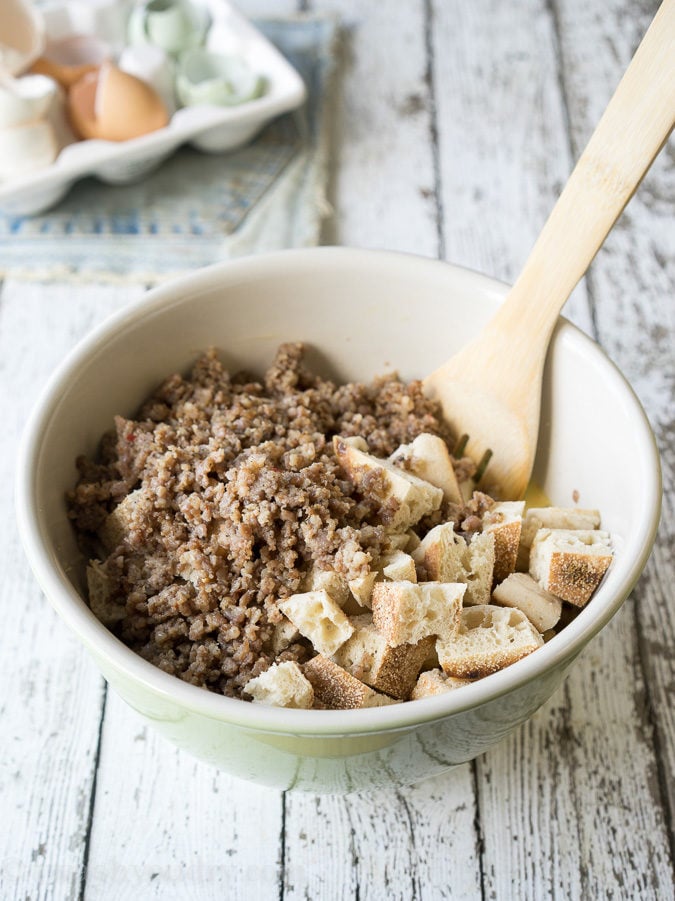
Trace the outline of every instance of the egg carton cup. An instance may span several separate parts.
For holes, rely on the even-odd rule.
[[[11,215],[26,216],[42,213],[59,202],[80,178],[93,176],[110,185],[128,184],[143,178],[155,169],[181,146],[187,144],[205,153],[216,154],[233,150],[247,143],[274,117],[300,107],[308,95],[301,77],[280,52],[248,21],[225,0],[205,0],[202,4],[210,14],[212,23],[205,45],[208,50],[238,56],[265,80],[265,90],[261,96],[232,107],[192,106],[178,109],[165,127],[137,138],[121,142],[98,140],[84,140],[65,146],[51,165],[0,183],[0,210]],[[44,10],[47,37],[57,39],[82,32],[81,3],[69,3]],[[102,26],[97,36],[119,49],[120,22],[101,15],[96,21]]]

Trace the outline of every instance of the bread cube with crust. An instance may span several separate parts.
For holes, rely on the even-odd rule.
[[[413,583],[409,581],[375,583],[373,591],[373,622],[390,645],[414,644],[431,635],[450,635],[457,631],[459,617],[466,586],[458,583],[431,582]]]
[[[524,512],[521,536],[521,543],[527,547],[531,547],[536,533],[543,528],[549,529],[576,530],[598,530],[601,522],[600,511],[593,509],[569,508],[551,506],[547,507],[531,507]]]
[[[293,595],[277,604],[279,609],[297,628],[302,635],[309,639],[317,652],[330,657],[352,634],[353,627],[341,608],[332,600],[325,590],[318,590]]]
[[[591,597],[612,561],[609,533],[599,530],[540,529],[536,534],[530,550],[530,575],[546,590],[577,607],[583,607]]]
[[[491,532],[476,533],[468,545],[468,556],[465,581],[467,586],[464,601],[465,606],[479,605],[489,603],[493,581],[493,575],[495,563],[495,535]]]
[[[410,700],[415,700],[440,695],[472,683],[472,680],[462,678],[458,678],[446,675],[441,669],[432,669],[421,673],[414,688],[411,693]]]
[[[425,569],[430,579],[446,582],[454,582],[459,581],[465,570],[464,566],[467,546],[464,538],[457,533],[452,522],[446,522],[433,527],[426,535],[412,553],[413,559]]]
[[[376,691],[356,678],[336,663],[324,656],[318,655],[303,665],[304,674],[314,689],[315,705],[328,709],[352,709],[382,706],[398,702],[393,699]]]
[[[495,558],[493,578],[493,585],[500,583],[515,571],[522,527],[522,519],[525,505],[525,501],[509,501],[505,502],[497,502],[482,515],[482,528],[484,532],[491,532],[495,539]]]
[[[367,453],[363,448],[363,438],[344,438],[335,436],[333,440],[334,449],[339,463],[349,479],[365,493],[376,498],[384,506],[391,502],[391,509],[385,509],[388,530],[401,532],[417,522],[424,516],[438,509],[443,499],[442,490],[419,478],[398,468],[388,460],[375,457]]]
[[[537,629],[542,634],[552,629],[560,619],[562,611],[562,600],[543,588],[528,574],[514,572],[495,588],[492,595],[493,602],[499,606],[516,608],[522,611]]]
[[[407,471],[441,489],[445,500],[454,503],[462,503],[463,499],[447,445],[443,439],[438,436],[428,433],[423,433],[416,437],[410,444],[402,445],[391,455],[390,460]]]
[[[517,570],[527,572],[529,567],[529,551],[538,529],[596,530],[600,528],[601,519],[599,511],[594,509],[569,508],[550,506],[548,507],[531,507],[524,512],[517,563]]]
[[[376,689],[403,700],[408,698],[423,664],[434,645],[434,637],[430,636],[415,644],[390,645],[382,634],[375,626],[369,614],[351,618],[355,633],[338,649],[332,659],[356,678]]]
[[[445,582],[460,582],[466,585],[466,593],[464,597],[464,606],[489,603],[493,578],[495,555],[495,535],[490,532],[476,533],[468,544],[464,538],[456,533],[452,523],[443,523],[430,530],[412,555],[415,561],[424,567],[430,580]]]
[[[355,579],[349,580],[348,586],[352,596],[360,608],[371,609],[371,598],[373,587],[377,578],[377,572],[372,571]],[[353,605],[349,605],[349,611],[354,609]]]
[[[451,637],[438,637],[436,644],[440,664],[446,674],[457,678],[476,679],[493,673],[521,659],[543,645],[543,638],[522,612],[514,608],[505,608],[492,605],[480,605],[462,610],[459,631]]]
[[[303,674],[298,664],[292,660],[280,663],[274,663],[265,671],[258,676],[249,680],[244,687],[244,691],[252,696],[253,702],[277,707],[307,709],[313,707],[314,697],[314,692],[311,684]]]

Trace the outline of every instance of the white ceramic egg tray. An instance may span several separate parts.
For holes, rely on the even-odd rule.
[[[0,211],[16,215],[37,215],[58,203],[78,179],[94,176],[109,184],[127,184],[141,179],[157,167],[183,144],[189,144],[206,153],[219,153],[235,149],[247,143],[273,118],[300,106],[306,98],[306,90],[301,77],[277,49],[247,20],[225,0],[202,0],[213,18],[205,46],[210,50],[239,56],[265,79],[266,87],[261,97],[230,107],[194,106],[177,109],[166,127],[137,138],[121,142],[86,140],[66,146],[52,165],[0,184]],[[65,37],[76,30],[81,20],[77,2],[43,10],[47,37]],[[114,43],[116,35],[97,35]]]

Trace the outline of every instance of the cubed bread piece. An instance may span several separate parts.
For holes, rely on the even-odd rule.
[[[450,635],[457,631],[462,601],[466,588],[464,584],[437,582],[412,583],[408,581],[376,583],[373,590],[373,622],[389,644],[395,647],[406,643],[415,644],[430,635]]]
[[[591,597],[612,561],[612,552],[607,531],[592,530],[540,529],[536,534],[530,550],[530,575],[546,590],[578,607],[583,607]]]
[[[279,707],[308,709],[313,706],[314,698],[314,689],[296,662],[288,661],[272,664],[269,668],[258,676],[248,681],[244,687],[244,691],[253,697],[253,702]]]
[[[300,638],[300,633],[298,629],[291,621],[284,617],[279,623],[274,624],[271,638],[269,644],[272,653],[276,656]]]
[[[347,581],[343,575],[331,570],[326,570],[312,569],[308,577],[307,582],[309,590],[325,590],[332,600],[339,606],[343,608],[350,597],[350,590]]]
[[[522,526],[522,519],[525,501],[496,502],[482,517],[483,532],[491,532],[495,539],[495,558],[493,578],[493,585],[500,583],[515,571]]]
[[[350,480],[365,493],[376,498],[383,506],[391,501],[395,502],[387,513],[387,528],[392,531],[403,531],[420,520],[424,516],[438,509],[442,501],[443,495],[442,490],[419,478],[398,468],[388,460],[376,458],[361,449],[363,439],[355,438],[343,438],[336,436],[332,441],[338,461]]]
[[[531,507],[524,512],[521,536],[521,543],[529,549],[537,532],[542,528],[551,529],[576,530],[595,530],[599,529],[601,518],[598,510],[549,506],[550,507]]]
[[[464,564],[467,545],[465,540],[455,530],[453,522],[448,522],[437,525],[429,531],[412,553],[414,561],[424,567],[430,579],[446,582],[458,582],[465,571]]]
[[[323,656],[319,655],[304,664],[303,670],[305,676],[313,688],[316,701],[327,709],[350,709],[381,706],[396,703],[393,699],[377,692],[353,676],[337,664]]]
[[[445,500],[455,503],[462,503],[462,498],[449,451],[445,442],[441,437],[428,433],[423,433],[415,438],[411,444],[402,445],[391,455],[390,460],[407,471],[441,489]]]
[[[340,607],[332,600],[324,589],[300,594],[296,594],[278,603],[279,609],[298,629],[302,635],[309,639],[317,652],[328,656],[332,655],[353,632],[353,627]]]
[[[408,698],[421,668],[436,640],[431,636],[415,644],[403,644],[396,647],[389,645],[384,637],[375,626],[370,615],[366,614],[352,618],[354,633],[338,650],[332,658],[335,662],[361,681],[376,689],[403,700]]]
[[[109,552],[115,549],[131,531],[135,520],[143,509],[152,507],[152,498],[147,490],[143,488],[139,488],[126,496],[106,518],[99,530],[98,535],[104,548]]]
[[[466,593],[464,597],[464,605],[475,605],[489,603],[493,578],[495,555],[495,537],[493,532],[486,532],[475,534],[469,544],[455,532],[453,523],[444,523],[432,528],[413,553],[414,560],[422,565],[426,571],[429,579],[444,582],[460,582],[466,584]]]
[[[446,675],[441,669],[433,669],[421,673],[416,684],[411,693],[410,700],[415,700],[438,695],[446,693],[460,687],[471,684],[471,680],[462,678],[457,678]]]
[[[494,603],[500,606],[517,608],[524,613],[541,634],[555,627],[560,619],[562,608],[562,601],[539,585],[530,575],[522,573],[512,573],[507,579],[494,588],[492,596]]]
[[[515,662],[543,645],[543,638],[522,612],[513,608],[504,608],[492,605],[481,605],[462,609],[459,631],[452,637],[437,639],[436,646],[441,666],[446,674],[458,678],[476,679],[493,673]]]
[[[482,605],[489,603],[493,581],[493,575],[495,563],[495,534],[491,532],[475,533],[468,546],[468,562],[465,580],[467,588],[464,600],[464,606]]]
[[[99,621],[105,625],[111,627],[125,618],[126,610],[124,599],[120,601],[113,599],[109,578],[102,563],[94,559],[87,567],[86,573],[89,603],[90,608]]]
[[[415,562],[411,556],[403,551],[400,550],[384,556],[381,561],[382,574],[387,579],[394,581],[403,581],[417,582],[417,576]]]
[[[599,511],[592,509],[568,508],[550,506],[546,507],[529,507],[524,514],[517,560],[517,570],[527,572],[529,568],[529,551],[538,529],[594,530],[599,529],[601,520]]]
[[[373,587],[377,578],[377,572],[372,571],[362,576],[358,577],[348,582],[348,586],[351,594],[361,608],[371,609],[371,598]]]

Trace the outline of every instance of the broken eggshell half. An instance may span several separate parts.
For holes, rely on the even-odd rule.
[[[167,126],[169,119],[167,108],[158,94],[149,84],[109,63],[104,63],[98,71],[87,74],[72,87],[68,96],[68,110],[71,123],[76,133],[83,139],[98,139],[112,141],[123,141],[138,137]]]
[[[176,99],[172,66],[166,53],[158,47],[146,44],[125,48],[119,57],[118,66],[121,70],[130,74],[149,84],[155,90],[162,100],[170,116],[176,111]]]
[[[210,24],[210,15],[204,7],[184,0],[147,0],[133,10],[129,20],[128,31],[128,43],[133,46],[145,44],[155,45],[169,54],[176,55],[202,44],[204,40]]]
[[[264,92],[265,84],[264,79],[249,66],[242,58],[213,52],[199,48],[182,55],[179,61],[176,82],[176,88],[179,101],[185,106],[200,105],[234,106],[260,96]]]

